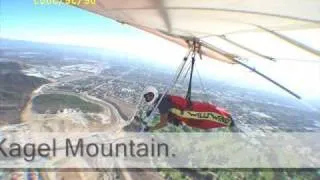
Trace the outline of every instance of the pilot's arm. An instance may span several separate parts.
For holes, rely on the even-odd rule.
[[[168,122],[168,117],[170,108],[172,108],[172,105],[170,101],[166,95],[159,104],[158,109],[160,113],[160,122],[155,125],[155,126],[150,128],[151,131],[156,130],[162,128],[166,126]]]
[[[164,113],[160,114],[160,122],[155,125],[154,127],[150,128],[150,131],[152,131],[162,128],[166,126],[168,121],[168,113]]]

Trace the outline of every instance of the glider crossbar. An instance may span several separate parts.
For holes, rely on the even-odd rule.
[[[234,62],[239,64],[244,67],[254,72],[264,78],[272,83],[285,91],[293,96],[298,99],[301,99],[301,97],[297,94],[287,88],[279,83],[272,79],[266,75],[256,70],[255,68],[251,67],[244,63],[238,60],[239,59],[241,59],[241,57],[234,56],[236,57],[232,58]],[[217,51],[217,48],[216,48],[212,45],[202,40],[200,43],[201,43],[201,45],[209,49],[212,49]]]
[[[258,71],[254,68],[247,65],[248,64],[242,63],[242,62],[235,59],[236,62],[246,68],[249,69],[262,77],[266,79],[277,86],[284,90],[298,99],[301,99],[301,97],[297,94],[287,88],[274,80],[269,77]]]
[[[320,51],[314,49],[302,43],[295,40],[284,35],[277,32],[261,26],[256,26],[259,28],[269,33],[270,33],[279,38],[297,47],[312,54],[317,56],[320,57]]]
[[[224,35],[220,35],[222,36],[217,36],[231,44],[236,46],[249,52],[261,57],[272,61],[276,61],[275,58],[273,58],[269,56],[262,54],[256,51],[242,45],[228,38]]]

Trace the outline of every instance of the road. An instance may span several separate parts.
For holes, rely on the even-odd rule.
[[[55,86],[59,85],[61,82],[60,83],[56,82],[56,83],[47,84],[43,85],[33,92],[33,93],[30,99],[30,103],[32,103],[32,99],[42,94],[53,94],[51,93],[58,94],[71,95],[76,96],[86,101],[102,106],[105,110],[109,110],[110,114],[112,114],[113,126],[114,128],[109,129],[109,131],[117,131],[121,130],[123,125],[124,125],[125,120],[123,119],[122,118],[118,110],[113,105],[109,103],[92,96],[91,96],[86,93],[80,93],[82,94],[70,92],[65,92],[53,90],[48,90]],[[107,170],[104,174],[104,179],[108,179],[112,180],[116,178],[115,177],[119,176],[116,172],[108,171]],[[123,179],[128,180],[132,180],[132,176],[129,172],[125,170],[121,170],[120,173],[121,173],[120,177]]]
[[[114,123],[119,124],[121,124],[127,120],[122,119],[121,115],[120,114],[118,109],[116,108],[111,104],[107,102],[97,98],[93,96],[91,96],[86,93],[77,93],[61,91],[50,90],[45,93],[40,93],[43,94],[60,94],[67,95],[76,96],[88,102],[89,102],[100,105],[101,106],[108,111],[108,109],[112,110],[110,111],[113,116],[113,119]],[[37,96],[33,96],[33,98],[35,97]]]
[[[61,79],[57,82],[53,82],[48,84],[44,84],[32,92],[31,96],[21,115],[26,120],[20,124],[1,127],[0,130],[11,131],[28,131],[29,124],[33,122],[29,121],[32,120],[32,116],[30,116],[32,113],[31,109],[32,107],[32,100],[36,97],[42,94],[51,94],[53,93],[58,94],[71,95],[76,96],[86,101],[102,106],[108,113],[112,114],[112,118],[113,122],[112,124],[112,128],[107,130],[112,134],[115,131],[121,131],[122,127],[126,124],[126,120],[122,118],[117,108],[111,104],[95,97],[91,96],[86,93],[82,93],[64,92],[55,90],[51,90],[55,88],[54,87],[66,82],[72,81],[85,78],[86,77],[81,76],[69,77]],[[125,169],[121,169],[120,173],[120,179],[124,179],[128,180],[137,179],[135,177],[139,177],[142,173],[134,172],[129,172]],[[104,174],[104,179],[115,179],[115,177],[119,176],[116,172],[106,171]],[[115,77],[112,81],[118,79],[119,79],[128,74],[135,69],[131,69],[123,73],[119,76]],[[82,172],[78,172],[78,175],[84,176]],[[28,176],[28,172],[24,172],[24,176]],[[42,179],[51,179],[47,176]],[[103,84],[96,87],[97,88],[101,87]],[[46,173],[42,173],[42,177]]]

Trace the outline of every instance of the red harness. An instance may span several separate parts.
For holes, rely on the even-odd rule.
[[[194,101],[189,104],[187,100],[185,98],[177,96],[168,95],[171,102],[173,106],[174,107],[170,109],[170,115],[174,116],[176,119],[183,122],[189,126],[197,128],[206,129],[224,127],[230,126],[232,122],[232,119],[230,113],[223,109],[211,104]]]

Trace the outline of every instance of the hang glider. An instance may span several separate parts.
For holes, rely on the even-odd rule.
[[[96,0],[96,5],[73,5],[80,8],[94,13],[137,28],[166,39],[182,46],[186,48],[190,48],[188,41],[196,39],[200,44],[202,54],[219,61],[232,64],[238,64],[251,70],[294,96],[300,99],[300,96],[253,68],[249,66],[242,61],[243,57],[234,53],[225,51],[220,47],[206,41],[207,37],[216,37],[241,49],[267,60],[276,61],[278,57],[274,57],[246,46],[227,37],[231,35],[244,33],[263,32],[273,36],[295,47],[308,53],[313,56],[320,57],[320,51],[288,36],[287,36],[280,31],[320,28],[320,0],[314,0],[303,1],[299,0],[272,0],[264,1],[248,0],[244,1],[228,0],[128,0]],[[320,43],[320,33],[318,37]]]

